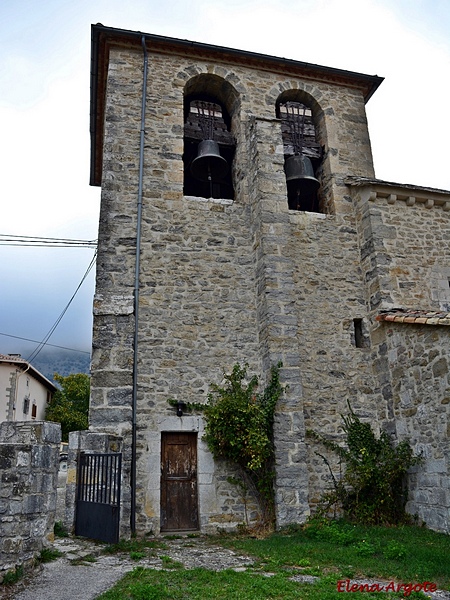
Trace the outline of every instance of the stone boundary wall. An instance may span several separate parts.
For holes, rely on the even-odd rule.
[[[47,543],[52,540],[55,517],[61,431],[60,424],[41,421],[29,422],[15,422],[5,421],[0,424],[0,470],[1,474],[0,501],[1,526],[0,531],[0,582],[7,572],[21,566],[25,568],[32,566],[35,558]]]

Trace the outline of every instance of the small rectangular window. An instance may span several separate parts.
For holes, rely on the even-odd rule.
[[[34,404],[32,406],[31,418],[34,419],[36,419],[37,415],[37,406],[38,405]]]
[[[354,344],[356,348],[365,348],[369,347],[369,342],[367,334],[365,330],[364,323],[362,318],[353,318],[354,334]]]

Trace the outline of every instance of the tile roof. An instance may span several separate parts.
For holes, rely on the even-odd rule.
[[[382,311],[376,317],[376,321],[382,321],[400,323],[435,325],[445,325],[450,326],[450,312],[419,310],[406,310],[398,308],[390,310]]]
[[[8,355],[0,354],[0,362],[6,362],[23,363],[27,363],[27,361],[20,356],[22,355],[18,354]]]
[[[15,368],[22,368],[26,367],[23,373],[28,372],[36,379],[53,392],[59,389],[49,380],[26,360],[18,354],[6,355],[0,353],[0,364],[5,363],[14,364],[18,366]]]

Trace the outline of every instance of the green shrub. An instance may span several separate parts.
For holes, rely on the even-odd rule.
[[[369,542],[365,541],[367,540],[363,540],[359,542],[354,546],[354,547],[357,554],[362,557],[369,557],[374,555],[376,551],[376,549],[374,545]]]
[[[403,558],[407,555],[407,550],[404,544],[394,541],[390,541],[387,545],[383,550],[383,556],[388,559],[394,559],[398,560]]]
[[[396,524],[408,522],[410,519],[405,510],[407,498],[406,474],[408,469],[420,461],[420,457],[414,456],[408,439],[394,446],[388,434],[384,431],[377,439],[369,423],[362,423],[349,406],[350,415],[343,418],[347,449],[309,429],[307,434],[322,443],[328,449],[335,452],[345,466],[345,472],[340,480],[336,480],[333,475],[334,490],[323,496],[322,513],[326,513],[332,507],[341,507],[347,518],[358,522],[370,524]],[[320,455],[328,465],[328,461],[324,456]]]
[[[240,468],[242,476],[239,480],[233,477],[233,483],[238,485],[245,498],[249,485],[254,488],[259,499],[264,521],[272,521],[274,512],[274,493],[273,489],[274,467],[273,423],[276,404],[284,390],[280,383],[279,374],[281,363],[271,368],[271,378],[263,393],[257,393],[258,378],[255,374],[247,381],[247,366],[234,365],[231,374],[224,374],[225,386],[213,384],[204,411],[206,423],[204,438],[214,458],[226,460]]]
[[[325,541],[334,543],[340,546],[347,546],[355,541],[355,534],[352,526],[341,522],[323,519],[312,519],[305,528],[305,533],[308,538],[323,540]]]

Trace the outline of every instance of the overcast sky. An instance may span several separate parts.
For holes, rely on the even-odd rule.
[[[1,0],[0,5],[0,180],[0,234],[85,239],[96,239],[101,190],[89,187],[89,118],[90,24],[94,23],[231,47],[385,77],[384,82],[366,106],[377,178],[450,190],[449,146],[450,142],[450,4],[448,0],[218,0],[170,1],[145,0]],[[93,249],[61,249],[0,246],[0,333],[37,340],[44,338],[74,293],[93,256]],[[91,272],[49,342],[83,350],[90,350],[94,276]],[[34,344],[24,345],[14,338],[0,335],[0,353],[33,351]]]

